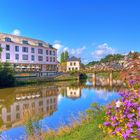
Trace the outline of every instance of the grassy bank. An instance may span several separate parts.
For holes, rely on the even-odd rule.
[[[92,104],[90,110],[89,108],[86,112],[86,117],[85,115],[81,115],[80,118],[82,119],[73,122],[70,126],[64,126],[60,127],[57,131],[51,130],[50,130],[47,132],[43,132],[37,133],[40,135],[35,135],[35,133],[33,133],[33,135],[28,138],[31,140],[36,140],[36,138],[40,138],[43,140],[122,140],[121,138],[115,137],[110,137],[108,134],[104,133],[103,133],[102,129],[99,128],[100,124],[103,124],[103,119],[105,115],[105,109],[102,107],[97,106],[96,104]],[[28,127],[27,125],[26,127]]]

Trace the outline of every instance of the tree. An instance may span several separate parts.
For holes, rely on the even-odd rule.
[[[6,62],[7,63],[1,64],[0,69],[0,87],[10,87],[15,85],[14,68],[13,70],[13,68],[10,64]]]
[[[3,49],[0,45],[0,53],[1,53]]]
[[[62,52],[60,57],[60,61],[62,64],[65,60],[65,56],[64,52]]]
[[[69,57],[68,51],[65,51],[64,54],[64,61],[67,61]]]

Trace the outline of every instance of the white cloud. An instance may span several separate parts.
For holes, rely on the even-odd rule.
[[[58,60],[60,60],[60,56],[61,52],[66,51],[70,52],[69,53],[70,58],[72,56],[81,57],[81,55],[84,51],[86,48],[85,46],[84,46],[80,48],[72,48],[65,46],[60,42],[62,41],[57,40],[55,42],[54,40],[54,45],[52,46],[58,50],[58,52],[57,50],[58,54]]]
[[[21,31],[18,29],[14,29],[12,33],[14,35],[20,36],[21,35]]]
[[[70,56],[71,55],[78,57],[81,57],[81,55],[84,51],[86,48],[84,45],[83,47],[79,48],[75,48],[69,49]]]
[[[95,51],[92,52],[93,59],[94,57],[97,61],[98,60],[104,57],[109,54],[113,54],[117,51],[111,47],[109,47],[107,43],[103,43],[105,44],[98,45]]]
[[[56,40],[55,42],[54,40],[54,43],[53,47],[57,49],[59,52],[61,50],[63,46],[60,41]]]

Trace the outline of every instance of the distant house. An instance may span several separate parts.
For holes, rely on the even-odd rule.
[[[67,61],[66,70],[69,71],[79,71],[80,69],[80,61],[81,63],[80,59],[73,56],[74,57],[69,58]]]

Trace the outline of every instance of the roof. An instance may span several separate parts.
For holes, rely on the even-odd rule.
[[[76,58],[75,56],[72,57],[67,60],[70,61],[81,61],[80,58]]]
[[[46,47],[57,50],[56,48],[55,48],[50,44],[46,42],[41,40],[35,39],[29,37],[19,36],[11,34],[3,33],[0,32],[0,41],[3,41],[6,37],[11,38],[12,38],[12,39],[11,43],[12,42],[20,44],[23,44],[21,43],[24,39],[25,40],[29,41],[29,44],[26,45],[38,46],[38,43],[42,43],[44,48],[45,47]]]

